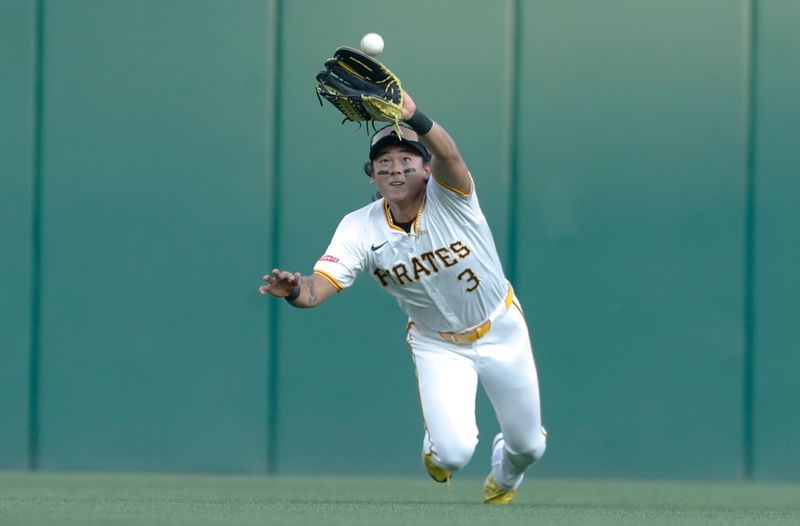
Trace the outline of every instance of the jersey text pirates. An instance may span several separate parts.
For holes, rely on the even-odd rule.
[[[460,332],[481,324],[504,300],[509,289],[489,227],[479,205],[475,192],[465,195],[438,182],[432,176],[427,183],[426,197],[409,234],[394,224],[385,199],[376,201],[345,216],[340,223],[326,252],[315,264],[314,272],[325,277],[341,290],[351,285],[359,273],[368,272],[379,286],[395,297],[399,305],[412,321],[421,327],[432,331]]]

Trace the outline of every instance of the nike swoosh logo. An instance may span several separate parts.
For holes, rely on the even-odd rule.
[[[374,243],[371,247],[372,252],[373,251],[377,251],[378,250],[385,245],[388,241],[385,241],[379,245],[376,246]]]

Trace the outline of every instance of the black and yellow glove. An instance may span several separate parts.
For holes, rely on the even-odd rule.
[[[356,121],[380,121],[391,122],[397,125],[402,118],[403,96],[400,80],[387,68],[382,63],[359,51],[348,47],[338,47],[333,56],[324,63],[325,69],[319,72],[316,77],[317,82],[316,91],[318,96],[330,102],[345,116],[345,120]]]

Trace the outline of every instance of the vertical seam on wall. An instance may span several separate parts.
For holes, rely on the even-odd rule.
[[[511,21],[510,25],[511,33],[511,67],[510,122],[511,131],[510,142],[510,159],[509,206],[508,229],[508,278],[514,284],[517,278],[518,236],[518,230],[517,226],[519,201],[518,200],[519,176],[518,172],[519,132],[519,116],[520,79],[521,25],[521,0],[513,0],[511,4]]]
[[[28,388],[28,469],[37,470],[39,466],[40,428],[40,340],[41,318],[41,267],[42,211],[41,207],[42,185],[43,90],[44,58],[44,0],[37,0],[34,4],[34,59],[33,78],[34,88],[32,121],[33,129],[31,207],[31,280],[30,287],[31,301],[29,383]]]
[[[273,37],[271,42],[272,56],[272,115],[272,203],[271,257],[274,262],[280,262],[280,246],[281,192],[281,156],[280,143],[282,90],[281,85],[282,55],[281,42],[282,44],[281,23],[283,6],[281,0],[275,0],[273,5],[271,33]],[[268,331],[268,367],[266,435],[267,440],[266,461],[266,469],[268,473],[275,473],[277,469],[278,441],[278,378],[279,360],[278,337],[280,310],[281,304],[270,297]]]
[[[755,325],[755,232],[756,210],[756,127],[757,110],[756,106],[757,40],[757,0],[746,0],[745,41],[745,119],[746,146],[745,201],[745,242],[743,328],[743,408],[742,472],[744,479],[751,480],[753,476],[753,455],[754,381]]]

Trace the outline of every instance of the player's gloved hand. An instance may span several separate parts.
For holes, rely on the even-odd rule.
[[[402,120],[405,121],[411,118],[415,114],[417,109],[416,104],[411,96],[404,90],[402,90],[403,97],[402,100]]]
[[[325,69],[319,72],[316,77],[317,82],[316,91],[318,96],[330,102],[345,116],[345,120],[356,121],[383,121],[398,124],[404,117],[404,102],[400,79],[381,63],[368,55],[349,47],[340,47],[335,50],[334,55],[324,63]]]

